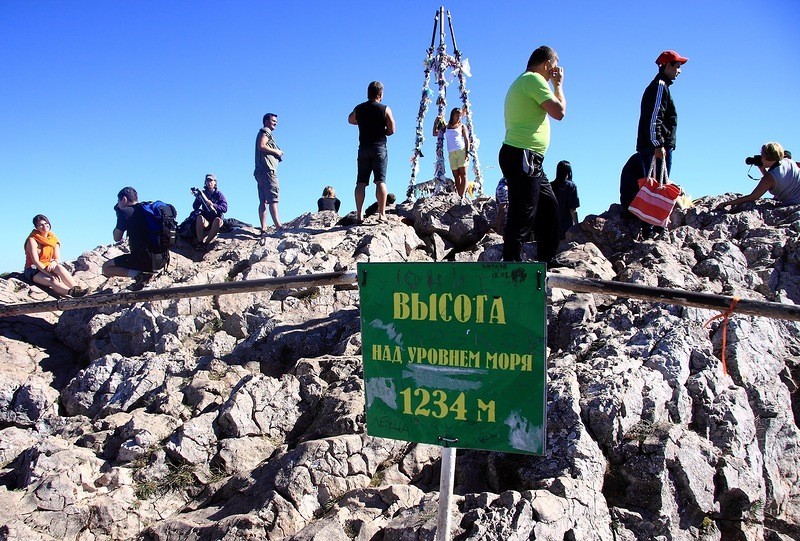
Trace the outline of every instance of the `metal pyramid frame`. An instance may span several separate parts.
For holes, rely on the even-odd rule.
[[[477,196],[482,194],[483,179],[478,154],[479,141],[475,134],[471,107],[466,86],[466,78],[471,76],[468,58],[463,58],[457,46],[450,11],[445,12],[453,45],[453,56],[448,55],[446,51],[444,20],[445,10],[441,6],[435,15],[431,42],[424,64],[424,79],[416,127],[415,147],[411,159],[411,176],[407,193],[407,197],[412,200],[418,197],[424,197],[435,194],[454,191],[454,181],[446,176],[444,153],[444,135],[437,136],[436,153],[437,157],[434,172],[434,178],[428,181],[416,182],[420,164],[418,159],[423,157],[422,146],[425,139],[423,125],[425,116],[434,93],[430,86],[431,71],[435,74],[438,93],[436,100],[438,115],[446,118],[446,88],[449,84],[445,77],[446,70],[450,68],[459,81],[459,92],[462,103],[463,114],[468,133],[474,180],[468,183],[468,191]],[[434,48],[438,30],[439,40],[438,48]],[[469,184],[474,184],[470,191]]]

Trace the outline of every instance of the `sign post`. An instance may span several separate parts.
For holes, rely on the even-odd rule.
[[[440,494],[439,528],[449,532],[449,511],[442,512],[442,498],[448,501],[452,488],[456,447],[491,450],[513,453],[544,454],[546,443],[546,316],[545,265],[536,263],[480,262],[476,263],[363,263],[358,265],[362,321],[362,345],[366,394],[367,433],[376,436],[443,446],[442,489],[449,483],[449,492]]]

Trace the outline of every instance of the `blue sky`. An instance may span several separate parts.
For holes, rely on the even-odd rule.
[[[350,110],[365,98],[368,82],[377,79],[386,85],[384,100],[393,110],[398,129],[389,141],[389,190],[401,196],[407,189],[423,76],[423,64],[439,3],[424,2],[96,1],[1,0],[0,5],[0,109],[0,161],[7,188],[0,251],[0,272],[23,269],[22,245],[36,213],[47,214],[69,260],[111,239],[117,190],[132,184],[144,200],[160,199],[175,204],[182,219],[191,209],[190,186],[200,186],[206,172],[214,172],[230,204],[228,216],[257,224],[257,195],[252,173],[254,140],[264,112],[279,113],[276,140],[286,154],[278,172],[281,184],[280,216],[284,222],[314,209],[324,186],[334,185],[344,213],[353,209],[357,129],[346,122]],[[800,156],[800,71],[800,10],[797,1],[673,1],[660,5],[631,1],[493,2],[463,0],[450,5],[458,46],[473,68],[468,84],[487,191],[492,192],[500,176],[496,156],[503,139],[503,100],[509,84],[522,72],[531,50],[544,43],[558,50],[565,71],[566,119],[552,124],[552,141],[544,166],[552,178],[558,160],[570,160],[581,199],[580,217],[601,213],[618,200],[619,171],[634,149],[641,92],[656,73],[655,58],[662,49],[674,49],[691,59],[672,88],[680,119],[672,177],[694,197],[729,192],[749,193],[754,184],[745,174],[744,157],[758,152],[762,143],[775,139]],[[433,138],[428,137],[434,113],[425,119],[426,141],[419,179],[433,177]],[[459,104],[456,82],[448,88],[448,109]]]

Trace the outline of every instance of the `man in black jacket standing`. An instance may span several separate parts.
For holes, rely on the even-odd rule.
[[[636,150],[648,168],[654,155],[658,161],[666,162],[667,172],[671,172],[672,153],[675,148],[677,121],[677,114],[671,96],[669,87],[681,72],[681,66],[689,60],[671,49],[661,53],[655,61],[659,68],[659,72],[643,93],[638,127],[638,133]],[[663,164],[658,163],[658,168]]]
[[[621,201],[626,211],[630,201],[636,195],[638,178],[646,176],[653,158],[656,158],[655,178],[661,178],[661,169],[666,166],[667,177],[671,171],[672,153],[676,146],[677,114],[672,100],[669,87],[681,72],[681,66],[689,60],[671,49],[662,52],[655,61],[659,70],[657,75],[646,88],[642,96],[636,148],[637,152],[629,161],[623,171],[621,182]],[[662,233],[664,229],[641,222],[641,237],[645,239]],[[624,187],[631,182],[625,182],[626,172],[632,166],[637,169],[637,162],[641,163],[642,175],[634,174],[637,181],[633,181],[633,186]],[[623,191],[631,192],[623,195]]]

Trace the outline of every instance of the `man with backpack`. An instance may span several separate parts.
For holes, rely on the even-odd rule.
[[[122,241],[124,233],[127,231],[130,252],[106,261],[102,268],[103,276],[131,277],[136,280],[134,285],[140,287],[156,272],[164,268],[169,263],[169,249],[175,244],[177,227],[175,210],[173,206],[159,201],[139,203],[137,191],[131,187],[125,187],[118,194],[118,201],[114,208],[118,219],[112,235],[116,243]]]

